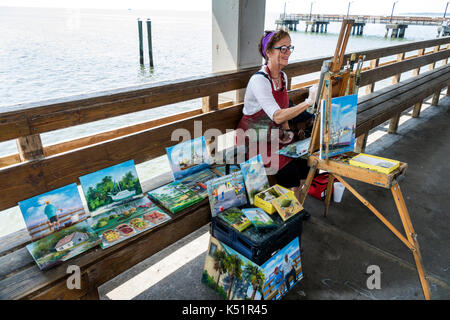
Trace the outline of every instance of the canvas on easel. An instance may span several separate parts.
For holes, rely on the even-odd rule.
[[[355,134],[357,110],[357,94],[344,96],[331,99],[331,109],[329,122],[330,132],[330,139],[328,142],[328,153],[326,153],[326,148],[323,137],[326,124],[325,116],[326,112],[326,105],[325,100],[322,101],[321,110],[321,132],[320,136],[321,140],[320,147],[320,158],[323,159],[354,150],[355,142]]]

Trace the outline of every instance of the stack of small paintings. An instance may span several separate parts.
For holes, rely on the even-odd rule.
[[[155,211],[163,217],[158,224],[170,219],[171,218],[149,200],[143,193],[133,159],[114,166],[109,167],[87,175],[80,177],[81,186],[87,201],[88,207],[91,212],[91,216],[87,221],[92,230],[96,233],[101,240],[101,247],[104,249],[116,244],[126,239],[136,235],[157,225],[145,219],[145,215]]]
[[[250,204],[254,204],[254,198],[256,194],[270,187],[262,159],[261,155],[259,154],[245,162],[240,165],[242,174],[244,179],[247,192],[249,199]]]
[[[213,217],[227,209],[233,207],[238,207],[247,204],[247,199],[242,172],[236,172],[231,174],[227,175],[211,180],[207,183],[209,201],[211,208],[211,213]]]
[[[81,198],[76,184],[74,183],[63,187],[31,198],[18,203],[25,221],[28,231],[34,242],[26,246],[30,253],[40,269],[45,270],[55,266],[99,244],[99,240],[97,236],[87,223],[88,213],[85,212]]]
[[[325,120],[326,116],[326,100],[322,101],[321,111],[320,140],[320,158],[323,159],[347,152],[354,151],[355,139],[356,118],[357,114],[357,94],[350,95],[333,98],[331,100],[331,111],[329,117],[330,131],[328,151],[326,155],[326,148],[324,136],[324,129],[326,125]]]
[[[138,199],[130,202],[109,211],[102,213],[88,219],[88,224],[96,233],[102,241],[101,246],[104,249],[142,232],[171,219],[170,217],[146,197],[142,197]]]
[[[259,266],[236,251],[215,238],[211,236],[209,246],[205,261],[204,269],[202,277],[202,283],[215,290],[223,299],[234,300],[279,300],[299,281],[303,278],[301,262],[299,242],[298,237],[295,238],[278,252],[263,264]]]
[[[260,208],[245,208],[243,209],[242,210],[243,214],[248,218],[253,226],[257,229],[275,228],[279,226]]]
[[[218,214],[218,217],[240,232],[242,231],[251,225],[250,221],[239,208],[235,207],[231,207]]]

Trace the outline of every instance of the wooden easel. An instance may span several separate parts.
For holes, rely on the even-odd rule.
[[[385,174],[353,166],[348,163],[349,159],[358,154],[350,152],[328,159],[321,159],[318,152],[320,141],[320,107],[316,105],[315,114],[316,115],[311,138],[308,161],[310,168],[305,184],[301,190],[300,201],[303,206],[312,181],[317,170],[323,170],[329,172],[329,177],[326,194],[324,216],[327,215],[331,197],[334,178],[338,179],[353,194],[379,218],[412,252],[414,257],[425,299],[430,300],[430,292],[422,262],[417,235],[414,231],[398,182],[405,174],[407,167],[407,163],[401,163],[400,167],[389,174]],[[353,20],[344,20],[342,25],[334,58],[329,65],[329,71],[324,74],[322,86],[318,94],[325,100],[325,125],[322,144],[328,156],[330,137],[331,98],[357,93],[357,88],[355,84],[357,74],[351,69],[341,70],[343,59]],[[360,194],[343,179],[343,177],[352,179],[391,190],[406,236],[399,231],[374,207]]]

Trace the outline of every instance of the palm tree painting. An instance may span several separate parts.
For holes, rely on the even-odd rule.
[[[258,266],[247,263],[244,268],[243,277],[246,280],[252,285],[253,291],[250,299],[254,301],[257,291],[259,291],[263,288],[265,280],[265,276],[263,270],[259,267]]]
[[[218,275],[216,285],[216,291],[218,287],[221,275],[225,272],[227,271],[227,263],[226,258],[227,256],[225,251],[221,250],[217,250],[214,254],[214,268],[218,273]]]
[[[234,281],[237,279],[241,279],[242,277],[242,270],[241,268],[243,264],[243,262],[239,257],[238,255],[230,255],[228,256],[227,257],[227,271],[229,275],[230,279],[230,283],[227,296],[229,300],[230,298],[232,289]]]
[[[209,287],[215,290],[223,299],[235,300],[248,300],[262,297],[261,291],[264,286],[265,277],[264,270],[242,255],[211,236],[210,246],[206,255],[204,271],[202,277],[202,282]],[[257,297],[257,292],[261,293]]]

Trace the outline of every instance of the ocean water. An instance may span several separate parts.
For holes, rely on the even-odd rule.
[[[26,102],[33,102],[91,92],[99,92],[141,84],[179,79],[211,73],[211,12],[180,12],[174,11],[74,9],[23,8],[0,7],[0,108]],[[43,145],[47,145],[141,122],[200,107],[201,98],[190,101],[114,118],[42,134]],[[363,36],[351,36],[347,48],[347,52],[389,46],[414,41],[435,38],[437,34],[437,26],[409,26],[403,39],[384,38],[385,25],[370,24],[365,27]],[[294,50],[290,61],[334,54],[341,23],[331,23],[326,34],[304,32],[305,23],[301,22],[297,31],[290,32]],[[153,160],[151,166],[137,166],[141,181],[170,169],[166,156]],[[16,208],[11,208],[8,214],[0,213],[0,236],[23,224]],[[151,18],[154,68],[149,67],[147,50],[146,27],[146,18]],[[137,18],[143,19],[145,65],[140,66]],[[16,141],[0,142],[0,156],[17,153]],[[275,29],[274,21],[280,13],[266,13],[265,29]],[[317,73],[306,76],[294,78],[293,83],[318,77]]]

